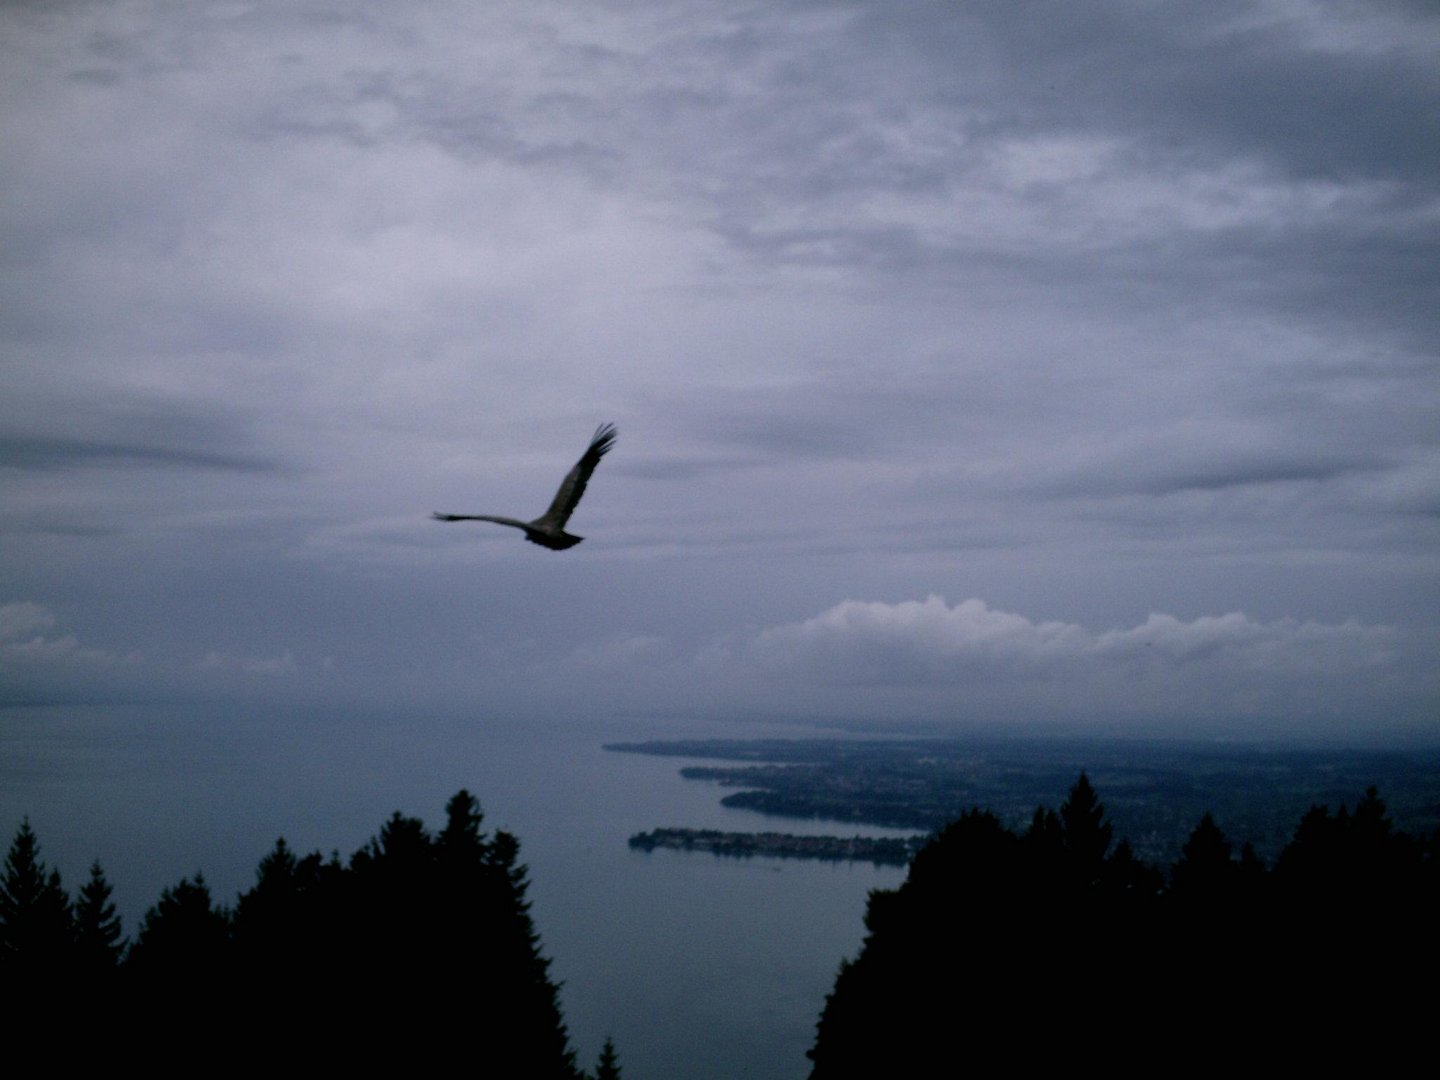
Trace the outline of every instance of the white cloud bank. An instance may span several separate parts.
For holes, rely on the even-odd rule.
[[[1263,741],[1333,739],[1365,743],[1433,731],[1437,675],[1428,638],[1403,629],[1357,621],[1262,620],[1240,612],[1186,618],[1156,612],[1134,626],[1101,629],[996,609],[977,597],[954,603],[934,595],[891,603],[848,599],[805,619],[689,645],[665,635],[629,634],[555,650],[532,638],[472,641],[463,658],[437,655],[429,666],[396,656],[395,665],[414,667],[408,677],[383,663],[358,666],[354,660],[306,666],[291,652],[209,650],[199,660],[164,662],[87,647],[57,629],[56,614],[35,602],[0,605],[0,681],[10,702],[264,694],[300,707],[319,701],[443,707],[459,696],[485,712],[597,713],[832,721],[878,726],[920,724],[935,730],[1050,731],[1166,737],[1230,737]]]
[[[810,618],[716,641],[692,653],[655,646],[583,651],[567,665],[578,684],[630,687],[637,707],[667,696],[679,708],[869,723],[905,722],[1024,731],[1042,728],[1162,736],[1223,736],[1266,740],[1299,736],[1360,740],[1423,727],[1426,678],[1421,644],[1397,628],[1348,620],[1334,624],[1285,618],[1263,621],[1240,612],[1186,619],[1157,612],[1135,626],[1101,629],[998,610],[976,597],[954,604],[935,596],[893,603],[846,600]]]
[[[845,717],[867,712],[871,719],[920,718],[936,721],[1136,728],[1158,735],[1235,733],[1263,739],[1305,731],[1359,734],[1416,722],[1400,688],[1415,681],[1404,674],[1405,637],[1394,628],[1349,621],[1330,624],[1286,618],[1263,622],[1240,612],[1186,619],[1155,613],[1137,626],[1104,630],[997,610],[974,597],[953,605],[935,594],[926,599],[894,603],[845,601],[807,620],[765,629],[743,644],[737,658],[772,681],[808,688],[814,702]]]
[[[1343,669],[1354,672],[1382,669],[1391,660],[1396,630],[1349,621],[1334,625],[1283,619],[1262,623],[1240,612],[1185,621],[1168,614],[1152,614],[1137,627],[1096,632],[1074,623],[1034,621],[1022,615],[996,610],[974,597],[952,606],[938,595],[893,604],[847,600],[810,619],[763,630],[749,646],[756,660],[776,671],[803,671],[853,685],[903,683],[958,683],[979,675],[997,678],[1016,676],[1058,677],[1087,670],[1174,671],[1203,665],[1215,673],[1313,673]]]

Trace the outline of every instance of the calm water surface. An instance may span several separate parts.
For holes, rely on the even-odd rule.
[[[385,716],[111,707],[0,709],[0,826],[8,836],[28,814],[47,860],[73,892],[96,857],[104,864],[129,934],[163,888],[202,870],[217,900],[229,903],[252,883],[256,865],[281,834],[296,850],[353,853],[395,809],[439,825],[447,798],[463,786],[480,798],[488,827],[514,832],[530,870],[532,912],[562,991],[566,1018],[582,1064],[591,1067],[606,1035],[613,1035],[629,1080],[804,1077],[816,1019],[841,958],[855,954],[863,935],[862,914],[869,889],[898,885],[904,872],[895,868],[628,850],[628,835],[657,826],[903,835],[894,831],[776,820],[719,806],[720,788],[679,778],[682,759],[604,752],[604,742],[653,738],[815,736],[814,730],[711,724],[547,722],[521,724],[483,717]]]

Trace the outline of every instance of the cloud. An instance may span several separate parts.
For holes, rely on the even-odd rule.
[[[272,653],[234,648],[211,648],[195,660],[195,645],[178,632],[162,633],[145,647],[96,648],[76,634],[63,631],[61,619],[48,606],[25,600],[0,605],[0,703],[59,704],[78,702],[132,702],[162,700],[233,701],[257,695],[289,694],[294,701],[308,694],[337,700],[350,690],[349,683],[365,684],[354,696],[363,698],[376,688],[367,671],[351,670],[345,680],[336,680],[336,663],[331,656],[318,657],[314,664],[303,664],[289,648]]]
[[[0,407],[0,468],[42,472],[79,469],[90,466],[213,470],[265,474],[279,471],[275,462],[255,449],[253,425],[229,405],[197,399],[175,391],[165,392],[110,384],[108,375],[87,391],[58,382],[48,367],[19,365],[11,377],[5,402]]]
[[[118,5],[5,6],[0,221],[0,510],[9,594],[54,601],[65,620],[6,640],[57,657],[103,642],[143,648],[158,687],[271,688],[294,695],[327,676],[376,697],[470,695],[508,678],[507,654],[474,664],[477,641],[532,641],[508,702],[518,710],[567,681],[641,709],[701,699],[745,709],[945,716],[949,710],[1244,715],[1375,708],[1433,693],[1413,650],[1437,625],[1435,369],[1440,147],[1427,130],[1440,98],[1434,5],[1385,0],[1228,0],[1182,12],[1106,0],[1027,18],[1010,3],[813,4],[493,5],[196,5],[183,20],[153,0]],[[587,546],[548,563],[498,532],[429,530],[431,508],[537,513],[597,422],[614,419],[625,434],[575,522]],[[838,597],[923,598],[934,592],[994,600],[853,608]]]
[[[978,598],[951,605],[935,594],[924,600],[890,603],[847,600],[808,620],[763,630],[748,646],[756,661],[775,672],[798,671],[851,684],[907,682],[961,683],[977,677],[997,679],[1019,676],[1050,678],[1141,663],[1151,672],[1178,671],[1188,665],[1207,664],[1230,671],[1300,673],[1331,669],[1337,664],[1355,673],[1385,666],[1397,633],[1392,628],[1351,624],[1327,625],[1290,619],[1260,622],[1238,612],[1184,621],[1171,615],[1154,614],[1137,627],[1097,632],[1066,621],[1035,621],[1018,614],[995,610]]]
[[[0,604],[0,701],[39,703],[82,701],[132,701],[171,697],[213,698],[217,693],[227,699],[297,681],[294,677],[307,674],[324,680],[335,666],[328,656],[311,672],[304,672],[290,649],[274,655],[251,654],[236,650],[212,649],[195,662],[175,639],[162,637],[163,649],[120,651],[89,646],[73,633],[59,632],[60,620],[50,608],[34,602],[20,601]]]
[[[37,436],[0,436],[0,465],[21,469],[60,469],[95,464],[134,464],[192,468],[246,471],[273,471],[272,464],[258,459],[197,449]]]
[[[968,723],[1022,729],[1038,723],[1088,727],[1104,731],[1138,724],[1151,734],[1181,735],[1193,730],[1267,738],[1302,730],[1317,736],[1341,728],[1363,730],[1367,716],[1386,724],[1415,722],[1424,708],[1404,668],[1417,662],[1416,650],[1396,628],[1350,621],[1335,623],[1290,619],[1259,620],[1240,612],[1186,619],[1157,613],[1135,626],[1104,630],[1002,611],[974,597],[953,605],[933,594],[925,599],[892,603],[846,600],[814,616],[715,644],[696,665],[735,687],[760,679],[791,707],[808,715]]]
[[[72,634],[51,635],[57,623],[57,617],[45,606],[27,601],[0,604],[0,671],[10,683],[6,690],[13,695],[38,682],[53,684],[56,680],[84,682],[99,674],[135,664],[138,660],[138,654],[119,655],[105,650],[86,647]]]
[[[934,594],[922,600],[883,602],[844,601],[806,619],[742,634],[726,634],[688,648],[650,637],[616,636],[606,644],[576,648],[563,660],[533,658],[522,667],[528,680],[546,680],[546,693],[628,709],[664,708],[684,714],[797,718],[885,725],[921,723],[947,729],[974,727],[1014,732],[1045,728],[1108,734],[1123,731],[1153,736],[1222,735],[1251,739],[1353,737],[1420,727],[1427,723],[1425,678],[1412,669],[1423,663],[1424,647],[1390,626],[1283,618],[1264,621],[1239,612],[1189,618],[1155,612],[1136,625],[1103,630],[996,609],[977,597],[953,604]]]

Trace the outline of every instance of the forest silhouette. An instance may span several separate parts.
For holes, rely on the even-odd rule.
[[[157,1019],[225,1040],[233,1058],[260,1062],[275,1049],[256,1037],[267,1031],[311,1032],[296,1043],[329,1064],[463,1067],[477,1074],[581,1080],[557,997],[525,897],[528,885],[516,838],[505,832],[484,833],[478,801],[463,789],[447,803],[445,826],[432,836],[421,820],[396,813],[346,862],[314,853],[298,857],[281,838],[259,864],[255,883],[232,908],[216,905],[201,874],[165,889],[127,945],[99,863],[72,904],[57,872],[45,866],[28,820],[20,825],[0,875],[0,972],[12,986],[32,986],[37,1004],[52,999],[38,991],[84,990],[66,997],[71,1014],[103,1019],[110,1030],[152,1030]],[[620,1076],[616,1050],[608,1040],[597,1067],[602,1077]]]
[[[1057,1068],[1091,1058],[1121,1072],[1223,1065],[1239,1056],[1283,1066],[1397,1068],[1430,1040],[1440,892],[1440,833],[1415,838],[1395,828],[1374,787],[1352,808],[1312,807],[1271,868],[1245,843],[1239,852],[1209,813],[1192,830],[1178,861],[1163,870],[1138,859],[1125,839],[1116,843],[1102,803],[1083,772],[1058,811],[1038,808],[1024,830],[1009,829],[991,812],[972,809],[939,831],[915,857],[900,888],[870,893],[861,952],[843,964],[817,1024],[811,1079],[937,1075],[968,1065],[1002,1069]],[[450,800],[439,832],[397,812],[349,859],[295,854],[282,838],[259,863],[255,884],[231,907],[216,904],[200,874],[164,890],[127,943],[98,862],[72,901],[27,821],[20,824],[0,874],[0,976],[29,995],[13,1018],[58,1014],[113,1036],[178,1029],[214,1040],[230,1063],[266,1065],[275,1051],[265,1032],[286,1031],[292,1056],[342,1066],[464,1067],[483,1075],[582,1080],[525,895],[529,884],[514,836],[484,833],[478,801],[463,789]],[[621,1075],[615,1046],[607,1039],[593,1076],[610,1080]]]
[[[1248,1062],[1324,1068],[1400,1066],[1409,1052],[1428,1048],[1432,1033],[1440,867],[1439,833],[1419,840],[1395,829],[1374,787],[1353,810],[1312,807],[1271,869],[1245,843],[1239,854],[1209,813],[1198,823],[1168,874],[1137,859],[1126,840],[1113,845],[1112,828],[1086,775],[1082,773],[1058,812],[1037,808],[1026,830],[1014,832],[988,811],[972,810],[942,829],[916,856],[901,887],[871,892],[864,921],[868,932],[858,957],[842,965],[818,1025],[811,1079],[946,1075],[968,1065],[1004,1072],[1089,1065],[1110,1072],[1169,1073]]]

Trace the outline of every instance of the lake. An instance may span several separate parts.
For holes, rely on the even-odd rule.
[[[0,824],[8,841],[28,814],[46,859],[73,893],[97,857],[105,867],[129,936],[162,889],[200,870],[218,901],[229,904],[253,883],[255,867],[282,834],[295,850],[352,853],[396,810],[438,826],[446,800],[463,786],[481,799],[487,829],[504,829],[518,836],[531,883],[532,914],[561,989],[566,1020],[582,1066],[592,1067],[605,1036],[613,1036],[628,1080],[736,1078],[794,1080],[806,1076],[814,1025],[841,958],[854,955],[862,941],[864,904],[870,889],[895,887],[905,876],[901,868],[760,858],[739,860],[661,850],[646,855],[626,847],[630,834],[659,826],[901,836],[903,831],[773,819],[720,806],[721,788],[679,778],[685,759],[605,752],[604,743],[650,739],[816,737],[815,728],[719,723],[547,721],[522,723],[486,716],[319,714],[295,709],[176,707],[51,707],[0,709]]]

